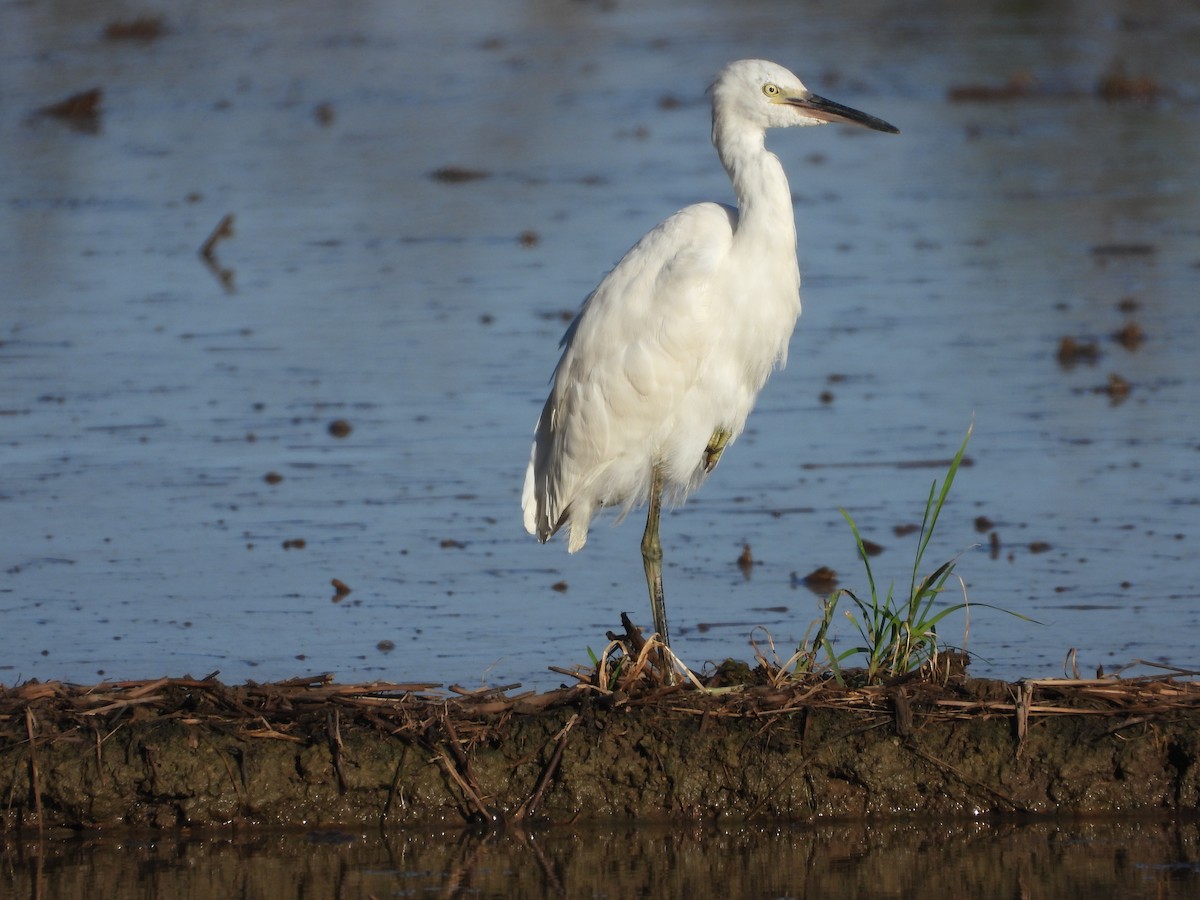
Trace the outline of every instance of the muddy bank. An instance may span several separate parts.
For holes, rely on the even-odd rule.
[[[961,678],[954,682],[848,689],[826,682],[750,686],[715,694],[687,687],[656,688],[637,695],[607,693],[585,684],[545,694],[440,694],[420,685],[338,685],[318,680],[232,687],[213,680],[177,679],[89,687],[28,683],[0,694],[0,785],[4,828],[145,826],[453,824],[495,819],[511,823],[572,822],[606,819],[738,820],[980,813],[1080,814],[1195,809],[1200,793],[1200,685],[1170,679],[1043,681],[1007,684]]]

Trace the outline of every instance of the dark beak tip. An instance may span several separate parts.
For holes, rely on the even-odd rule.
[[[818,95],[810,93],[807,97],[795,102],[796,106],[823,114],[824,121],[858,125],[885,133],[899,134],[901,130],[883,120],[854,108],[846,106]]]

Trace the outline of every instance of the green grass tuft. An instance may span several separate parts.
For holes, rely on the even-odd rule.
[[[868,594],[865,598],[849,589],[840,589],[824,600],[816,635],[797,652],[794,672],[798,674],[815,671],[818,655],[824,653],[828,667],[840,683],[845,662],[860,654],[865,658],[865,680],[870,685],[906,674],[936,658],[939,648],[937,627],[949,615],[969,608],[964,585],[964,602],[938,608],[936,604],[953,574],[959,556],[943,563],[927,576],[920,577],[922,562],[973,431],[973,423],[950,465],[940,489],[935,479],[929,493],[906,597],[896,597],[894,582],[880,595],[866,548],[855,522],[845,510],[841,510],[854,536],[867,578]],[[847,598],[853,606],[844,613],[854,627],[861,642],[846,650],[837,651],[829,634],[838,605]],[[978,602],[975,606],[995,609],[1028,621],[1028,617]]]

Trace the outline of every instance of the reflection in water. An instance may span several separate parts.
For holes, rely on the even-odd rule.
[[[692,897],[993,897],[1184,898],[1200,892],[1200,836],[1196,823],[1140,820],[1015,823],[948,822],[854,823],[757,828],[704,826],[591,828],[556,827],[546,832],[479,834],[254,833],[227,838],[90,835],[72,839],[10,841],[1,848],[0,895],[25,898],[72,897],[269,898],[403,896],[560,897],[611,896]]]

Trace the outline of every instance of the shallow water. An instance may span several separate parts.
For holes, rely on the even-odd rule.
[[[231,838],[158,835],[13,842],[1,848],[0,883],[7,897],[69,896],[215,898],[442,896],[512,897],[711,896],[746,897],[998,897],[1180,898],[1194,896],[1200,887],[1200,857],[1195,824],[1136,821],[1009,823],[948,822],[931,829],[929,823],[850,823],[795,827],[681,826],[669,830],[650,827],[603,830],[563,827],[545,833],[480,835],[458,833],[377,835],[368,833],[246,834]]]
[[[89,681],[217,671],[227,682],[331,671],[339,678],[554,686],[546,666],[584,663],[625,609],[648,621],[638,548],[641,522],[594,529],[586,551],[573,557],[524,535],[517,506],[529,441],[567,315],[632,241],[677,206],[730,193],[710,146],[703,85],[726,59],[759,54],[795,68],[816,90],[898,124],[901,137],[831,127],[772,135],[795,192],[805,308],[786,369],[768,384],[746,433],[700,493],[664,521],[666,584],[678,650],[689,663],[748,654],[751,628],[767,628],[785,657],[807,630],[819,600],[792,578],[827,564],[853,589],[866,585],[840,506],[886,551],[873,562],[878,579],[907,583],[915,541],[892,528],[919,520],[930,484],[975,421],[970,449],[926,562],[957,555],[969,597],[1038,618],[1040,626],[976,609],[966,639],[978,676],[1057,675],[1070,647],[1085,670],[1145,658],[1194,665],[1200,581],[1191,553],[1200,498],[1195,410],[1200,177],[1200,10],[1186,2],[1076,7],[928,2],[861,15],[838,4],[679,2],[619,4],[532,2],[489,4],[291,4],[286,11],[222,2],[174,6],[158,41],[103,41],[108,7],[0,2],[0,236],[0,445],[3,459],[0,678]],[[1116,62],[1162,86],[1157,102],[1104,102],[1093,87]],[[34,111],[94,85],[105,91],[95,134]],[[1018,71],[1036,76],[1038,95],[1006,102],[950,103],[952,86],[1003,84]],[[1061,336],[1098,341],[1100,360],[1064,368],[1055,358]],[[235,230],[214,248],[228,291],[196,252],[227,212]],[[1133,352],[1108,337],[1132,318],[1147,336]],[[448,164],[489,176],[450,184],[429,175]],[[1097,391],[1114,371],[1133,387],[1123,403]],[[745,543],[757,562],[749,579],[735,565]],[[963,643],[961,616],[941,633]],[[991,520],[999,552],[974,521]]]

